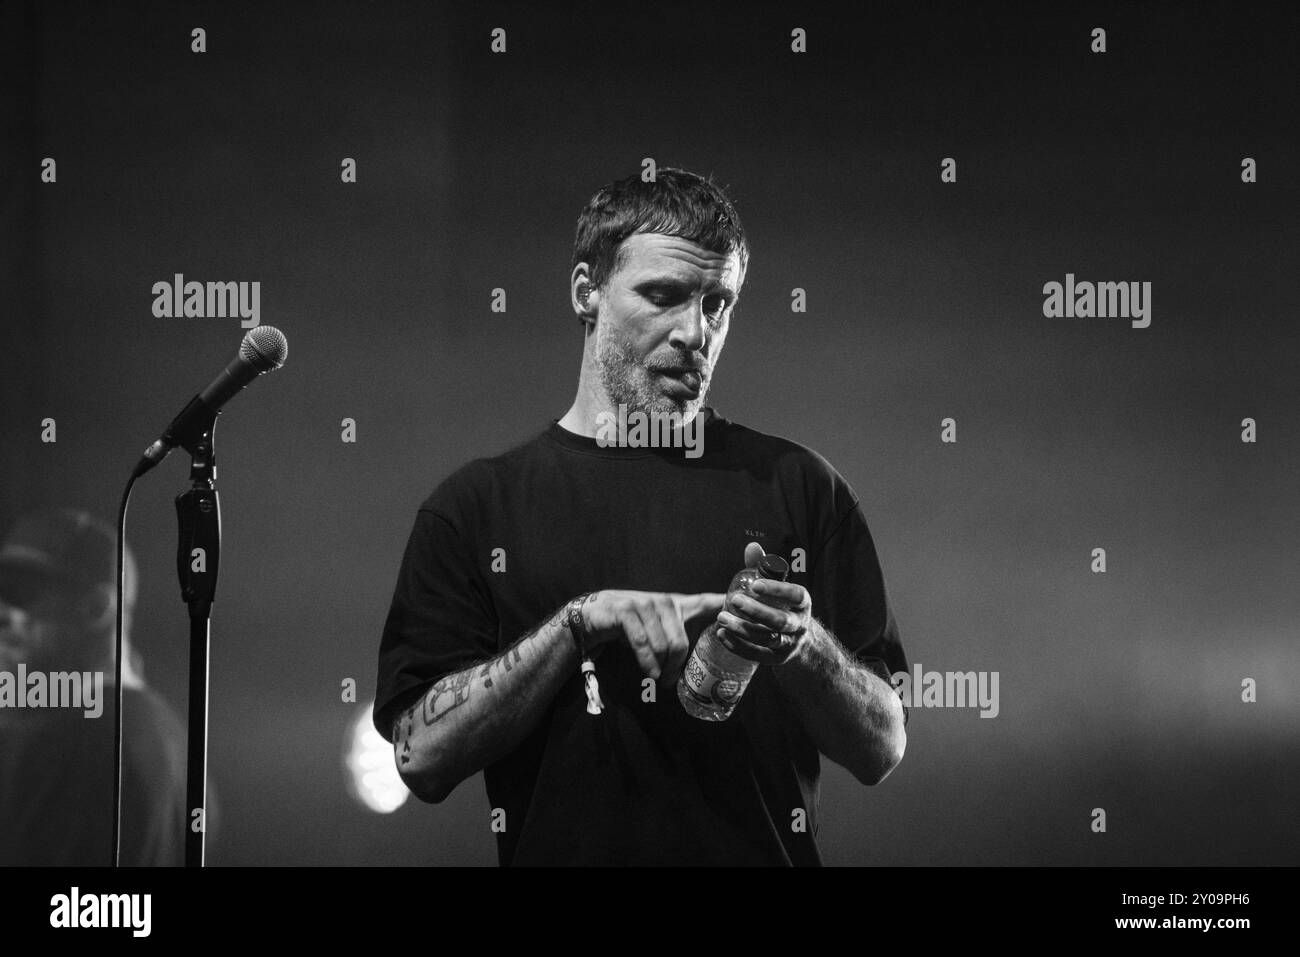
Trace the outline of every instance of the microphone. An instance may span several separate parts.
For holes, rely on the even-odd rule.
[[[287,340],[279,330],[269,326],[259,325],[248,332],[242,341],[238,354],[215,379],[176,416],[163,434],[146,449],[133,474],[137,478],[162,462],[176,445],[187,447],[197,441],[211,426],[224,404],[260,375],[281,368],[287,356]]]

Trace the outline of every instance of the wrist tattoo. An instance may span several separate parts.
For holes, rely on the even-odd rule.
[[[564,620],[576,645],[580,657],[586,658],[591,641],[591,635],[585,619],[584,612],[585,606],[595,601],[596,592],[589,592],[574,598],[564,608]]]

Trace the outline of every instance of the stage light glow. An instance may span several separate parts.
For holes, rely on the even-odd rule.
[[[391,813],[403,805],[411,793],[401,781],[394,762],[392,746],[380,736],[373,726],[371,718],[374,702],[363,708],[349,725],[346,736],[344,764],[349,793],[367,808],[378,813]]]

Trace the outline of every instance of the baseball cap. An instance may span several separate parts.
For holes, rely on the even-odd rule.
[[[0,597],[17,607],[25,607],[50,588],[84,588],[102,584],[114,585],[116,581],[116,535],[112,528],[87,512],[69,508],[39,510],[21,517],[0,544]],[[134,579],[133,561],[128,551],[126,558],[128,596],[133,591]]]

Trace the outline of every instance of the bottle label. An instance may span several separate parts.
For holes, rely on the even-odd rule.
[[[688,690],[699,699],[722,708],[732,708],[741,696],[748,682],[736,678],[717,673],[708,665],[712,664],[696,652],[689,659],[684,673]]]

